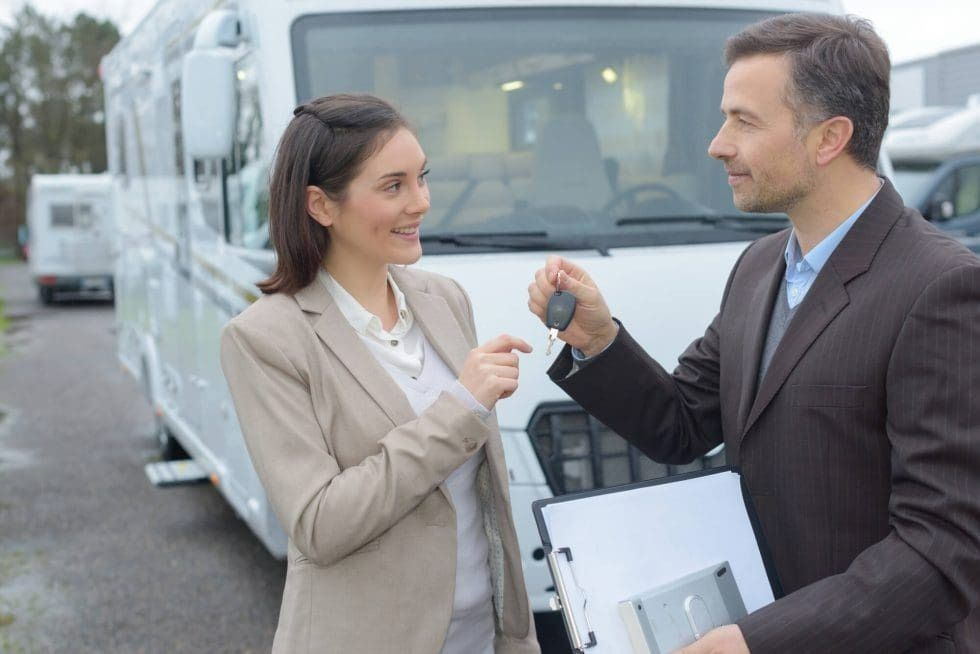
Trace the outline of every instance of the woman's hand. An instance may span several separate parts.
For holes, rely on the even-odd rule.
[[[512,395],[518,386],[519,360],[514,350],[526,353],[532,352],[532,347],[523,340],[506,334],[502,334],[470,351],[465,361],[458,381],[485,407],[492,410],[496,402]]]

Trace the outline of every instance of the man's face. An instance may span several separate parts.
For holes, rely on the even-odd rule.
[[[794,111],[787,102],[790,79],[790,62],[782,55],[757,55],[737,60],[730,68],[725,79],[721,110],[724,116],[724,122],[709,146],[709,155],[724,162],[735,206],[743,211],[757,213],[788,212],[809,194],[816,182],[816,171],[808,152],[804,137],[799,132]]]

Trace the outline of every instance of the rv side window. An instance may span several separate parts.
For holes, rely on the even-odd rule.
[[[980,164],[974,164],[960,168],[957,172],[957,179],[956,192],[954,198],[954,216],[964,216],[980,211]]]
[[[238,111],[235,140],[227,183],[230,220],[228,238],[231,244],[252,249],[269,248],[268,225],[268,205],[269,167],[263,156],[261,136],[262,132],[262,120],[256,76],[255,62],[253,54],[247,54],[238,61],[236,77],[238,81]]]
[[[68,204],[55,204],[51,206],[51,225],[54,227],[70,227],[74,226],[74,209],[72,205]]]

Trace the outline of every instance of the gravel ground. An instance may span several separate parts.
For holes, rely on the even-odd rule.
[[[115,357],[112,304],[71,299],[46,307],[38,302],[24,263],[0,264],[0,292],[11,325],[0,349],[0,652],[101,652],[268,652],[272,642],[286,566],[269,555],[220,495],[208,484],[166,489],[153,489],[143,473],[143,464],[156,458],[152,414],[135,381],[121,369]]]

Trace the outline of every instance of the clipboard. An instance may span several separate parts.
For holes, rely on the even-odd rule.
[[[573,650],[582,654],[627,653],[664,654],[683,638],[697,639],[704,631],[756,610],[782,596],[782,590],[745,482],[736,468],[728,466],[615,487],[569,494],[532,503],[533,511],[557,594],[551,605],[561,610]]]

